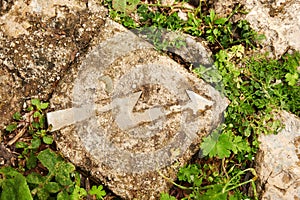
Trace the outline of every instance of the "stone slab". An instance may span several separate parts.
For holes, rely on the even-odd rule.
[[[284,53],[293,51],[294,50],[300,50],[300,43],[298,38],[300,38],[300,1],[298,0],[226,0],[214,0],[212,7],[216,12],[218,16],[225,17],[229,15],[233,12],[237,5],[241,5],[241,8],[248,12],[246,15],[243,15],[238,13],[232,17],[232,20],[235,21],[242,19],[246,19],[250,24],[251,28],[252,28],[260,34],[264,34],[267,38],[260,43],[263,48],[259,50],[263,53],[268,53],[270,57],[276,58],[280,58]],[[200,2],[195,0],[194,2]]]
[[[300,195],[300,119],[295,115],[282,111],[280,114],[280,118],[286,127],[276,135],[260,135],[259,140],[261,143],[259,152],[256,159],[257,166],[256,167],[259,179],[259,190],[261,193],[261,200],[284,200],[299,199]]]
[[[246,20],[250,22],[252,28],[266,36],[266,39],[263,43],[264,48],[265,52],[271,53],[271,56],[278,58],[280,57],[290,49],[300,51],[300,0],[277,0],[273,1],[265,0],[251,0],[249,1],[245,1],[245,6],[250,12],[246,15]]]
[[[84,169],[103,182],[115,193],[126,199],[158,199],[160,192],[167,192],[172,185],[159,174],[161,173],[170,178],[175,180],[178,169],[186,163],[199,149],[199,144],[202,138],[210,133],[222,120],[222,114],[228,104],[227,100],[211,86],[187,71],[184,67],[175,62],[167,56],[155,50],[154,46],[115,23],[106,21],[106,31],[114,30],[112,35],[108,35],[91,49],[85,58],[82,58],[80,67],[72,69],[60,82],[57,90],[53,95],[50,102],[53,111],[77,107],[78,115],[82,114],[86,117],[78,116],[77,122],[58,131],[55,139],[61,152],[75,164]],[[199,62],[209,64],[205,58],[210,56],[202,56]],[[92,112],[81,112],[81,108],[86,108]],[[202,107],[200,102],[204,102]]]

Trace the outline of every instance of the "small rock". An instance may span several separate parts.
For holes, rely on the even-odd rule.
[[[279,118],[283,121],[286,127],[276,135],[260,135],[259,140],[261,143],[259,152],[256,159],[257,166],[256,167],[259,179],[259,189],[263,200],[284,200],[299,199],[300,195],[300,122],[299,118],[292,114],[282,111]]]
[[[172,185],[161,174],[174,180],[179,168],[187,163],[198,150],[202,138],[210,133],[222,121],[222,114],[228,103],[212,86],[199,79],[168,57],[156,51],[152,45],[115,23],[107,23],[105,30],[109,33],[97,44],[90,50],[79,68],[73,68],[61,81],[51,100],[51,108],[55,110],[66,109],[72,107],[78,108],[76,113],[70,118],[75,119],[76,123],[60,130],[56,135],[57,145],[61,152],[75,164],[87,171],[107,185],[113,192],[126,199],[158,199],[161,192],[167,192]],[[198,62],[208,64],[209,60],[204,47],[199,48],[189,37],[186,43],[196,52],[201,51]],[[188,51],[184,51],[182,55],[191,60]],[[86,107],[87,111],[80,109]]]
[[[271,1],[272,3],[268,0],[250,0],[245,2],[246,8],[251,11],[247,14],[246,19],[250,22],[252,29],[253,27],[256,31],[265,35],[266,39],[263,43],[265,47],[266,52],[272,51],[274,57],[278,58],[288,51],[290,47],[291,48],[300,51],[300,0],[293,0]]]

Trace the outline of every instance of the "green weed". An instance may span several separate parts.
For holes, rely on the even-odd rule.
[[[53,138],[46,128],[44,110],[48,108],[49,103],[44,103],[37,99],[33,99],[23,116],[18,112],[13,115],[15,122],[7,126],[6,131],[9,133],[18,132],[16,139],[11,140],[9,145],[11,145],[19,138],[24,135],[31,140],[20,141],[15,144],[16,148],[21,150],[19,157],[20,160],[24,160],[26,162],[19,162],[19,171],[10,167],[4,167],[0,169],[0,200],[23,199],[34,199],[45,200],[54,198],[64,200],[68,199],[73,200],[83,199],[89,195],[93,196],[97,199],[102,199],[106,194],[101,185],[97,187],[95,185],[88,191],[80,187],[80,177],[74,165],[69,162],[67,162],[58,154],[51,149],[51,145],[53,142]]]
[[[251,29],[248,22],[244,20],[240,20],[236,22],[232,22],[231,19],[241,9],[239,4],[228,17],[218,17],[213,9],[205,12],[198,9],[190,10],[187,14],[187,20],[185,21],[178,16],[178,12],[174,11],[174,6],[163,6],[159,4],[146,4],[137,0],[132,2],[130,5],[126,1],[114,0],[113,1],[107,0],[104,4],[109,7],[110,16],[115,20],[123,24],[125,27],[137,29],[141,27],[154,27],[158,29],[164,28],[170,31],[181,31],[194,36],[205,38],[209,43],[212,48],[216,51],[220,49],[225,49],[234,45],[240,44],[244,44],[246,48],[250,47],[254,49],[256,41],[262,40],[264,37]],[[149,9],[153,7],[157,9]]]
[[[246,184],[251,184],[255,193],[255,186],[256,174],[253,168],[246,168],[253,160],[259,145],[257,138],[259,134],[266,134],[277,133],[282,126],[280,122],[274,118],[275,111],[285,109],[299,116],[300,98],[296,95],[300,93],[299,82],[299,71],[297,68],[300,63],[300,54],[297,52],[291,55],[287,53],[280,61],[256,56],[246,57],[243,46],[238,46],[234,46],[226,50],[221,50],[215,57],[215,65],[218,69],[222,77],[223,91],[225,95],[231,102],[225,113],[225,122],[221,127],[206,138],[204,138],[201,144],[201,151],[205,158],[222,159],[222,165],[218,166],[217,160],[210,164],[206,164],[199,166],[194,164],[181,168],[178,174],[178,180],[186,182],[192,185],[192,187],[186,188],[177,184],[179,188],[192,190],[187,199],[240,199],[246,195],[239,192],[239,187]],[[253,178],[243,182],[240,176],[248,171],[251,171]],[[287,74],[294,74],[292,85],[287,77]],[[201,77],[203,75],[197,70],[193,71]],[[254,198],[257,199],[257,197],[254,192]]]
[[[255,181],[257,178],[256,172],[253,168],[249,168],[244,170],[236,169],[232,166],[227,172],[224,162],[222,162],[222,172],[216,165],[206,164],[202,165],[196,164],[191,164],[184,167],[179,170],[177,177],[180,182],[187,182],[191,186],[185,186],[177,184],[160,173],[164,177],[178,187],[185,191],[184,194],[185,197],[180,199],[184,200],[201,199],[207,200],[214,199],[222,200],[233,199],[242,199],[248,197],[239,191],[239,187],[243,186],[247,184],[251,183],[254,193],[254,198],[258,199],[256,191]],[[243,179],[243,175],[247,174],[249,171],[252,175],[254,177],[246,181],[242,181]],[[171,200],[175,198],[175,197],[162,194],[160,200]]]

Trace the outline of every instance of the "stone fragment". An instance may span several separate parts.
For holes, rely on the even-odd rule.
[[[216,13],[220,17],[226,17],[231,14],[238,5],[242,5],[240,7],[250,12],[245,16],[239,13],[237,13],[231,18],[234,22],[240,19],[245,19],[250,23],[251,27],[260,34],[264,34],[266,38],[261,44],[263,48],[261,49],[262,53],[269,53],[269,57],[279,58],[290,49],[295,50],[300,50],[300,41],[297,39],[300,38],[300,0],[276,0],[272,1],[268,0],[215,0],[212,6]],[[199,0],[195,1],[190,2],[197,2],[199,5]]]
[[[78,112],[71,112],[72,118],[76,123],[68,126],[56,132],[56,142],[60,151],[76,165],[84,169],[103,182],[115,193],[126,199],[158,199],[160,193],[168,191],[172,184],[167,181],[161,174],[175,180],[178,169],[185,164],[199,149],[199,144],[202,138],[211,132],[222,120],[222,113],[228,104],[225,98],[211,86],[187,71],[186,69],[165,55],[156,51],[151,44],[115,23],[107,23],[106,30],[114,30],[113,35],[109,34],[95,45],[82,60],[79,68],[73,68],[60,82],[57,90],[51,98],[51,109],[55,111],[72,108],[76,108]],[[208,57],[203,55],[203,62]],[[83,112],[83,107],[89,111]]]
[[[299,199],[300,195],[300,119],[292,114],[282,111],[280,114],[280,118],[286,127],[276,135],[260,135],[259,140],[261,143],[259,152],[256,159],[257,166],[256,167],[259,179],[259,189],[261,193],[261,200],[284,200]]]
[[[30,33],[26,30],[32,25],[27,21],[22,19],[26,18],[26,12],[29,12],[28,6],[22,1],[16,1],[8,13],[0,17],[1,30],[2,29],[7,34],[13,37],[16,37],[20,35],[24,34],[28,35]]]
[[[64,15],[65,14],[57,12],[60,10],[57,8],[61,7],[65,7],[69,9],[70,11],[74,13],[79,12],[85,9],[86,8],[86,4],[85,1],[64,0],[49,0],[45,1],[35,0],[31,0],[30,4],[29,5],[30,9],[34,12],[42,15],[46,18],[57,17],[64,17]],[[61,16],[56,16],[59,14],[64,14]]]
[[[266,40],[263,42],[266,52],[269,52],[273,54],[273,56],[278,58],[290,49],[300,50],[300,0],[279,0],[275,1],[263,0],[252,0],[248,1],[245,1],[245,5],[248,10],[250,10],[245,19],[250,22],[252,28],[266,36]]]

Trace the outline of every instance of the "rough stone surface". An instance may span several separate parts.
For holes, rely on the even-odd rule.
[[[260,33],[262,33],[266,36],[266,40],[264,42],[265,51],[270,52],[272,56],[279,57],[289,50],[289,49],[300,50],[300,0],[277,0],[273,1],[265,0],[250,0],[245,2],[246,8],[251,11],[247,14],[246,18],[250,23],[253,28]]]
[[[262,53],[269,53],[269,56],[272,57],[279,58],[280,57],[289,50],[300,50],[300,41],[297,39],[300,38],[300,0],[275,0],[273,1],[267,0],[217,0],[213,2],[213,7],[219,17],[225,17],[232,13],[232,12],[238,4],[242,5],[249,12],[246,16],[238,14],[234,16],[233,20],[235,21],[242,18],[250,22],[251,27],[255,30],[260,34],[264,34],[266,37],[266,39],[262,41]]]
[[[95,51],[96,47],[105,40],[127,30],[106,18],[107,11],[97,5],[96,1],[45,1],[26,1],[18,0],[1,3],[0,21],[0,128],[2,132],[14,112],[21,110],[24,103],[28,100],[34,98],[45,100],[51,99],[51,109],[55,110],[77,106],[96,100],[99,105],[104,105],[113,95],[120,99],[128,89],[121,82],[116,88],[109,85],[108,75],[115,80],[132,70],[133,66],[142,65],[136,72],[137,76],[144,66],[149,72],[154,69],[161,72],[164,83],[168,82],[168,72],[174,70],[172,83],[176,83],[176,76],[181,77],[180,84],[173,89],[171,85],[163,87],[159,81],[155,84],[136,84],[137,88],[130,88],[144,91],[135,107],[135,112],[140,112],[144,109],[148,109],[154,106],[152,115],[161,115],[161,109],[165,109],[168,114],[164,117],[166,121],[159,132],[152,131],[144,132],[144,129],[137,129],[137,133],[119,130],[108,136],[108,145],[112,144],[116,145],[121,149],[120,154],[108,154],[105,161],[103,154],[100,160],[96,157],[102,150],[109,149],[109,145],[100,149],[101,141],[92,141],[80,128],[91,127],[95,121],[83,122],[76,126],[70,126],[57,133],[56,138],[57,145],[64,155],[81,168],[90,171],[92,175],[101,180],[117,194],[125,198],[156,199],[161,191],[167,191],[171,185],[159,175],[158,170],[172,179],[176,178],[177,169],[188,161],[198,149],[201,138],[209,133],[221,120],[221,113],[225,108],[228,102],[224,102],[219,105],[215,101],[224,101],[213,88],[196,78],[169,58],[160,54],[148,43],[141,43],[144,47],[127,52],[122,49],[114,49],[119,57],[111,63],[105,63],[105,59],[94,60],[93,56],[87,57],[90,61],[104,63],[108,66],[103,73],[108,76],[98,76],[100,71],[88,71],[82,70],[82,66],[90,66],[90,62],[84,63],[86,53],[103,53],[102,49]],[[199,59],[204,66],[209,66],[211,62],[210,57],[200,43],[196,43],[190,38],[186,43],[189,48],[174,51],[188,62],[196,63]],[[167,150],[164,157],[157,156],[156,168],[150,159],[138,162],[144,166],[129,167],[128,162],[123,168],[120,161],[131,154],[122,153],[130,150],[146,154],[143,159],[152,152],[166,146]],[[187,90],[192,90],[215,104],[203,108],[201,112],[193,109],[193,104],[187,94]],[[96,123],[104,126],[104,132],[108,132],[119,128],[111,120],[119,110],[115,109],[102,115]],[[97,88],[80,87],[76,80],[80,80],[84,83],[88,82],[90,74],[98,78]],[[178,128],[185,129],[182,119],[191,122],[190,137],[178,133]],[[80,98],[81,93],[74,97],[74,83],[84,95]],[[181,110],[185,118],[179,116],[177,104],[181,105],[186,110]],[[161,124],[152,122],[146,127],[159,128]],[[172,143],[175,147],[168,145],[169,140],[176,141]],[[154,107],[166,103],[163,108]],[[155,63],[157,68],[149,68]],[[95,92],[97,98],[90,94]],[[82,80],[77,77],[81,74]],[[111,52],[108,45],[106,49]],[[204,121],[194,120],[200,118]],[[174,122],[169,122],[169,117]],[[128,80],[135,80],[129,77]],[[149,96],[149,92],[154,94]]]
[[[126,125],[134,122],[133,115],[118,121],[118,117],[126,105],[126,101],[122,100],[124,107],[116,104],[118,108],[112,108],[108,111],[93,114],[88,119],[62,129],[57,133],[56,142],[61,152],[73,162],[104,182],[115,193],[127,199],[157,199],[160,193],[168,191],[171,184],[161,176],[159,172],[170,178],[175,179],[179,167],[185,164],[198,149],[201,138],[211,132],[222,119],[222,112],[226,108],[227,102],[214,88],[189,73],[181,66],[168,57],[157,52],[153,46],[134,35],[115,23],[112,22],[105,27],[109,33],[114,29],[114,35],[107,34],[107,40],[103,40],[90,51],[79,68],[72,68],[69,72],[60,82],[56,91],[51,99],[51,109],[57,110],[88,105],[102,108],[140,91],[141,95],[134,106],[133,112],[143,117],[142,113],[152,110],[151,121],[141,121],[133,127]],[[191,90],[213,103],[201,111],[190,109],[191,103],[187,95],[187,90]],[[205,63],[209,63],[205,56],[201,60]],[[164,109],[165,115],[157,117],[163,112],[159,109]],[[124,120],[129,123],[122,124]]]
[[[293,115],[286,112],[281,112],[280,118],[285,125],[285,128],[276,135],[260,135],[259,139],[261,143],[259,152],[256,159],[257,166],[256,167],[259,179],[259,190],[261,193],[261,199],[266,200],[299,200],[300,196],[300,119]]]
[[[77,65],[77,58],[84,55],[92,40],[96,35],[101,34],[101,30],[104,29],[106,12],[103,8],[93,5],[92,12],[85,3],[77,3],[81,1],[47,1],[47,8],[43,7],[46,2],[40,1],[23,1],[19,0],[1,4],[4,9],[0,14],[0,88],[0,135],[6,125],[14,112],[21,110],[23,104],[29,99],[37,97],[43,100],[47,100],[55,89],[58,82],[70,67]]]
[[[37,97],[43,100],[48,100],[55,90],[52,100],[52,110],[67,108],[76,105],[71,89],[78,73],[78,68],[87,52],[89,52],[103,40],[114,36],[115,32],[126,31],[120,27],[115,27],[114,23],[106,19],[107,11],[101,7],[94,0],[85,1],[51,0],[47,1],[27,0],[9,0],[0,2],[0,136],[6,124],[8,124],[13,113],[21,109],[26,100]],[[243,3],[250,11],[246,18],[258,32],[263,33],[268,37],[264,45],[266,51],[271,51],[277,58],[290,48],[300,50],[299,45],[300,32],[299,1],[295,0],[288,0],[272,1],[260,0],[242,1],[229,0],[227,1],[215,1],[216,12],[224,15],[230,13],[236,3]],[[102,180],[118,194],[128,197],[148,195],[148,190],[140,192],[137,188],[149,188],[154,185],[157,191],[165,191],[170,185],[158,175],[151,172],[135,176],[129,176],[125,173],[105,173],[111,169],[92,159],[89,152],[85,151],[82,142],[82,135],[78,135],[78,127],[72,126],[57,133],[58,145],[66,156],[73,159],[74,163],[90,171],[94,175]],[[293,153],[295,149],[296,154],[287,152],[272,154],[273,143],[279,135],[265,140],[264,146],[269,149],[258,157],[263,164],[257,168],[261,175],[261,188],[265,192],[262,198],[271,199],[297,199],[300,190],[295,185],[299,184],[299,159],[299,144],[299,137],[286,145]],[[167,64],[165,60],[166,58],[149,49],[144,52],[140,50],[129,53],[126,58],[114,61],[115,66],[127,66],[126,70],[130,69],[130,64],[142,64],[135,59],[128,63],[128,57],[146,57],[150,61]],[[183,50],[175,52],[191,63],[195,62],[194,58],[202,59],[205,54],[201,54],[190,39],[194,51],[187,51]],[[197,142],[203,135],[207,134],[208,130],[201,130],[198,137],[181,160],[183,164],[198,148]],[[180,165],[173,165],[170,167],[161,169],[162,173],[172,178],[176,178],[176,171]],[[261,170],[265,165],[270,172],[272,166],[261,159],[271,155],[277,160],[270,163],[279,168],[273,169],[271,174]],[[287,129],[299,131],[299,120],[295,124],[289,121],[292,117],[287,119]],[[146,102],[156,104],[156,97],[162,94],[157,92],[157,96],[147,99],[143,97]],[[151,147],[151,139],[145,143],[141,142],[141,147],[135,146],[136,150],[144,146]],[[157,89],[164,90],[156,85],[152,87],[143,87],[144,91]],[[143,101],[138,103],[141,110],[146,105]],[[106,83],[106,79],[102,76],[100,86]],[[196,91],[204,94],[205,87]],[[202,60],[202,64],[209,64],[209,60]],[[69,133],[74,133],[74,138],[69,138]],[[165,99],[169,96],[168,92],[163,94]],[[101,88],[109,92],[109,87]],[[64,147],[72,147],[72,152]],[[177,66],[178,70],[185,74],[182,70]],[[109,119],[108,115],[102,119]],[[287,160],[285,155],[290,155]],[[63,74],[69,74],[65,78]],[[176,99],[170,99],[171,103]],[[281,141],[287,141],[284,137]],[[142,183],[138,186],[134,183]],[[192,83],[195,78],[191,78]],[[293,164],[294,160],[297,164]]]

